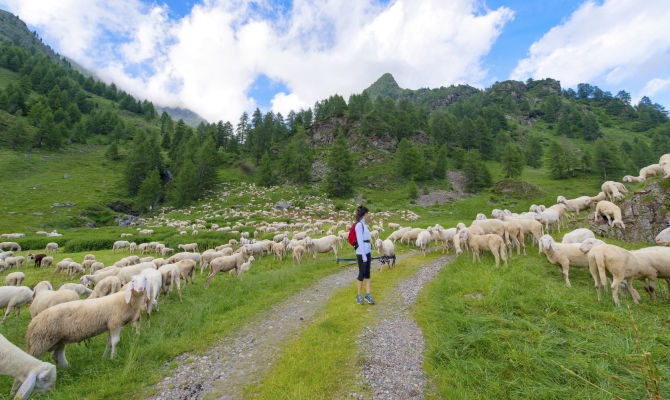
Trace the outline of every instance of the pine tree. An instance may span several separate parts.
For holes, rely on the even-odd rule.
[[[523,154],[520,148],[517,144],[510,142],[505,147],[501,159],[503,169],[507,178],[514,178],[520,176],[523,170],[524,163],[524,159]]]
[[[446,176],[446,171],[448,167],[448,157],[447,153],[448,153],[446,145],[442,145],[439,150],[436,162],[435,163],[434,176],[438,179],[444,179]]]
[[[412,179],[419,178],[423,168],[424,160],[423,153],[407,139],[402,139],[398,145],[395,156],[397,173],[402,177]]]
[[[14,126],[10,127],[8,134],[8,143],[12,150],[23,149],[26,143],[26,125],[23,119],[21,117]]]
[[[269,152],[266,151],[261,160],[259,170],[259,177],[258,181],[259,185],[267,187],[271,186],[275,184],[275,179],[270,159]]]
[[[412,179],[411,179],[407,186],[407,188],[408,198],[413,200],[417,198],[418,196],[418,188],[414,180]]]
[[[542,165],[543,151],[542,145],[540,139],[537,135],[531,135],[528,140],[527,144],[526,155],[526,163],[533,168],[538,168]]]
[[[209,187],[216,182],[217,168],[219,164],[219,160],[215,140],[210,136],[205,141],[199,149],[195,158],[197,167],[198,179],[198,186],[203,189]]]
[[[106,157],[111,160],[116,160],[120,159],[118,148],[116,142],[113,142],[108,148],[105,154]]]
[[[142,183],[139,188],[137,196],[135,200],[135,207],[138,211],[143,212],[148,210],[156,206],[162,197],[162,190],[160,178],[160,175],[157,169],[154,169]]]
[[[166,150],[169,150],[171,146],[171,135],[169,131],[164,131],[163,136],[161,143],[161,147]]]
[[[347,148],[346,140],[341,130],[339,132],[330,151],[327,163],[330,172],[326,175],[325,186],[326,192],[332,197],[342,198],[351,195],[353,191],[353,157],[351,153]]]
[[[198,174],[195,166],[191,160],[187,159],[179,170],[179,172],[174,180],[174,185],[170,193],[171,201],[177,206],[182,206],[188,204],[197,197],[198,191]]]
[[[593,163],[595,172],[598,173],[603,180],[608,180],[608,176],[611,176],[621,171],[622,167],[621,161],[615,149],[603,139],[598,139],[595,144],[594,147]]]
[[[550,176],[554,179],[563,179],[567,177],[568,173],[567,156],[563,148],[560,143],[554,140],[551,143],[546,153],[546,165],[550,172]]]
[[[492,178],[490,172],[482,161],[480,156],[478,150],[471,150],[467,152],[464,161],[464,172],[467,180],[466,187],[469,192],[476,192],[492,185]]]

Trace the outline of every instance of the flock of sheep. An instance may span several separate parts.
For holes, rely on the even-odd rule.
[[[22,307],[28,306],[32,319],[26,330],[26,353],[0,335],[0,359],[12,361],[0,365],[0,374],[13,376],[17,398],[27,398],[33,391],[46,392],[56,383],[55,365],[38,360],[45,352],[52,352],[52,359],[61,367],[69,366],[64,352],[67,346],[109,331],[107,343],[103,356],[115,357],[122,327],[132,321],[138,333],[143,314],[149,327],[152,310],[158,311],[160,296],[169,296],[175,287],[181,302],[182,282],[193,285],[198,265],[201,276],[206,269],[205,289],[219,272],[226,272],[239,278],[265,255],[281,262],[290,254],[294,263],[301,264],[305,255],[311,255],[315,262],[319,253],[332,253],[335,259],[346,240],[350,223],[348,213],[318,206],[301,210],[258,210],[253,212],[232,210],[213,210],[210,205],[210,215],[232,217],[261,216],[269,219],[285,217],[290,213],[297,222],[236,222],[233,226],[204,225],[204,220],[196,219],[196,225],[161,217],[163,225],[177,227],[183,236],[190,227],[192,237],[207,229],[232,233],[240,237],[199,253],[198,243],[179,244],[179,253],[159,242],[137,243],[126,240],[115,241],[111,249],[113,253],[128,253],[112,265],[106,266],[89,253],[80,263],[68,257],[54,264],[53,254],[58,253],[58,243],[49,243],[42,254],[13,255],[22,249],[16,242],[0,242],[0,271],[18,270],[6,274],[5,285],[0,287],[0,308],[6,308],[1,324],[14,309],[18,317]],[[612,276],[612,296],[618,306],[618,289],[622,283],[637,304],[641,296],[633,289],[632,280],[639,280],[654,299],[656,279],[666,279],[670,286],[670,247],[653,247],[631,251],[598,240],[590,229],[581,228],[565,234],[559,244],[547,233],[554,229],[560,232],[566,219],[595,206],[595,219],[604,218],[610,226],[626,229],[617,203],[628,191],[622,183],[607,181],[598,195],[568,199],[559,195],[556,204],[549,207],[534,205],[526,212],[518,214],[505,210],[493,210],[490,219],[479,213],[469,227],[462,223],[447,230],[438,224],[424,229],[388,222],[385,227],[391,231],[385,240],[380,237],[385,230],[384,224],[392,215],[386,211],[372,215],[371,241],[379,256],[394,256],[397,242],[414,245],[424,254],[440,246],[443,253],[452,248],[457,255],[472,251],[473,261],[479,260],[480,251],[491,251],[497,268],[501,260],[507,266],[508,256],[516,247],[517,255],[526,254],[526,240],[528,236],[551,263],[559,267],[569,287],[569,267],[589,267],[600,300],[600,285],[607,285],[607,272]],[[79,283],[65,283],[56,291],[48,281],[39,282],[32,288],[23,285],[25,275],[20,270],[26,262],[40,268],[53,268],[55,272],[65,272],[69,280],[79,275]],[[663,155],[659,163],[642,169],[638,177],[625,176],[624,181],[637,182],[656,175],[670,176],[670,155]],[[663,246],[670,245],[670,227],[658,235],[656,243]],[[419,215],[403,210],[400,215],[404,221],[415,221]],[[309,211],[328,212],[328,218],[315,219]],[[153,235],[152,229],[138,229],[137,235]],[[253,197],[261,197],[261,192],[252,192]],[[240,230],[251,227],[253,233]],[[121,238],[134,235],[125,232]]]

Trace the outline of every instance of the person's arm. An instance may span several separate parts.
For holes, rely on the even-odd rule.
[[[364,242],[363,231],[363,224],[359,222],[355,225],[356,240],[358,244],[358,248],[361,249],[363,262],[367,262],[367,256],[365,253]]]

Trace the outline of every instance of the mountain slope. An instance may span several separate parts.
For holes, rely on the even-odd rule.
[[[48,46],[43,43],[34,33],[30,31],[25,23],[18,17],[6,11],[0,9],[0,38],[4,38],[17,45],[28,48],[33,48],[55,60],[59,56]]]

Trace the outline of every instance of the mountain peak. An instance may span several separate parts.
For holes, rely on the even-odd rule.
[[[377,79],[374,83],[365,90],[368,94],[373,101],[377,96],[396,98],[402,93],[402,90],[394,78],[391,73],[384,73],[381,77]]]

